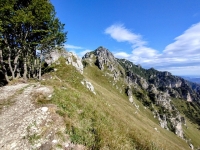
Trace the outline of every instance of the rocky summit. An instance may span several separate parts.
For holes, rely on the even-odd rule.
[[[34,80],[26,83],[22,80],[16,80],[0,88],[0,149],[6,150],[9,149],[33,149],[48,150],[53,149],[60,150],[76,149],[74,150],[95,149],[122,149],[126,150],[139,149],[143,149],[147,150],[154,149],[176,150],[181,149],[200,149],[200,85],[186,80],[180,77],[172,75],[169,71],[162,72],[158,71],[153,68],[145,69],[140,65],[134,64],[128,60],[115,58],[113,54],[106,48],[101,46],[93,51],[86,53],[81,59],[75,54],[62,49],[56,49],[44,56],[45,63],[43,64],[41,81]]]

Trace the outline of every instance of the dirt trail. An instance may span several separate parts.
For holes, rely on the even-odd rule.
[[[58,149],[83,149],[83,146],[77,145],[72,144],[69,139],[65,132],[65,125],[62,117],[61,117],[55,113],[56,109],[56,105],[47,105],[44,107],[37,107],[33,104],[34,100],[34,94],[42,94],[47,97],[51,97],[53,90],[48,87],[42,86],[39,84],[19,84],[7,86],[0,88],[0,103],[2,107],[0,114],[0,150],[22,150],[39,149],[43,150]],[[7,102],[12,100],[12,103]]]
[[[16,84],[18,85],[14,85],[8,86],[0,87],[0,101],[1,101],[8,98],[8,97],[13,96],[16,92],[17,91],[18,91],[23,88],[29,85],[27,84]]]
[[[0,149],[28,149],[31,147],[30,142],[30,137],[33,135],[29,135],[28,127],[29,127],[34,123],[38,123],[39,126],[41,121],[43,121],[47,119],[48,115],[48,113],[39,108],[37,108],[33,105],[31,97],[31,92],[33,91],[34,85],[22,84],[16,84],[18,85],[7,86],[3,87],[0,91],[0,101],[4,101],[5,102],[9,100],[13,102],[9,105],[4,106],[1,112],[0,117]]]

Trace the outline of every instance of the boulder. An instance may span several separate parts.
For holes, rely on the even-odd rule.
[[[75,67],[82,75],[83,73],[83,67],[82,60],[78,57],[77,56],[77,55],[71,52],[67,52],[66,50],[58,51],[60,50],[55,50],[49,53],[44,56],[45,57],[45,61],[48,65],[52,65],[50,64],[57,62],[61,56],[65,58],[66,59],[66,63],[67,65],[71,65]]]
[[[68,65],[72,65],[73,66],[82,74],[83,74],[83,67],[82,60],[75,54],[71,52],[68,52],[65,56],[66,60],[66,64]]]
[[[86,85],[86,89],[87,88],[93,93],[96,95],[96,93],[93,86],[89,81],[85,80],[81,81],[81,82],[85,87]]]

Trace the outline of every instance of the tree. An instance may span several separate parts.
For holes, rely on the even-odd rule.
[[[41,74],[41,59],[37,56],[37,51],[40,51],[40,57],[46,53],[51,51],[55,46],[59,46],[64,43],[66,38],[66,34],[64,31],[64,26],[55,15],[56,14],[53,5],[47,0],[0,0],[0,64],[0,68],[4,74],[6,79],[8,82],[12,79],[18,78],[23,76],[24,80],[31,77],[40,78]],[[11,76],[11,78],[8,77]]]

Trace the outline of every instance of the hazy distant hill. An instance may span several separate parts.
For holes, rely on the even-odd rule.
[[[194,77],[190,76],[183,76],[181,77],[187,80],[195,83],[199,83],[200,85],[200,77],[198,77],[192,76]]]

